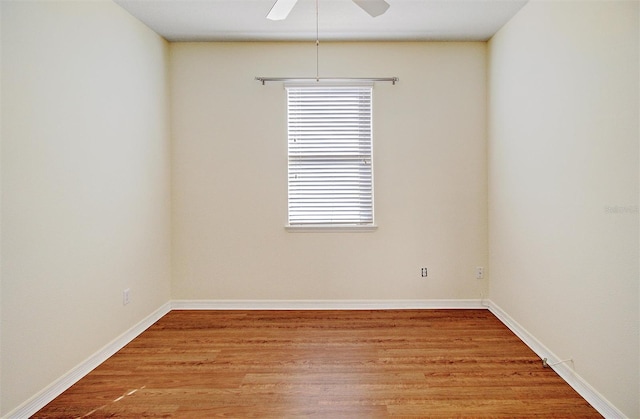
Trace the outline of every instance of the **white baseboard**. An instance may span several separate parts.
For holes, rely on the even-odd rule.
[[[551,367],[556,373],[601,414],[608,419],[626,418],[626,416],[570,368],[569,364],[563,363]],[[541,358],[541,368],[542,366],[542,359],[547,358],[548,364],[553,364],[561,360],[545,346],[499,307],[494,303],[489,300],[488,309],[532,350]]]
[[[441,300],[432,300],[173,300],[170,307],[174,310],[349,310],[394,309],[487,309],[479,299]]]
[[[94,354],[38,393],[18,407],[7,414],[5,418],[17,419],[30,417],[45,406],[102,363],[121,349],[171,310],[170,302],[167,302],[151,314],[127,331],[118,337]]]

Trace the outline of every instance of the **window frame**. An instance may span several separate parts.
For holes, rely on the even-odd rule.
[[[284,87],[286,91],[287,105],[286,103],[287,121],[286,125],[287,131],[287,222],[284,229],[291,232],[368,232],[377,230],[375,214],[374,171],[373,121],[373,83],[353,82],[346,83],[328,82],[317,82],[315,83],[286,83]],[[362,223],[335,223],[328,221],[315,223],[310,221],[306,222],[291,223],[292,213],[292,188],[291,184],[292,164],[292,153],[291,149],[292,131],[290,97],[290,89],[333,89],[369,89],[369,100],[367,106],[369,111],[368,130],[369,157],[368,162],[370,175],[366,184],[370,184],[370,190],[368,203],[365,208],[370,208],[371,217],[369,221]]]

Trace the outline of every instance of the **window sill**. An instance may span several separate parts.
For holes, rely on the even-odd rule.
[[[292,226],[290,225],[285,226],[285,230],[289,232],[316,232],[320,233],[331,232],[372,232],[377,230],[377,225],[308,225],[300,226],[296,225]]]

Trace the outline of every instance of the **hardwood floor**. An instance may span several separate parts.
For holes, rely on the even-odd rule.
[[[37,413],[36,418],[115,417],[221,417],[244,418],[256,417],[285,418],[315,417],[332,418],[443,417],[544,417],[589,418],[601,416],[550,368],[543,368],[540,359],[487,310],[368,310],[364,311],[172,311],[125,347]]]

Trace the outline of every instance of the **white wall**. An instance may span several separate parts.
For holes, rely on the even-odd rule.
[[[2,46],[2,162],[2,294],[1,298],[2,340],[1,415],[11,411],[165,303],[170,297],[170,194],[167,63],[168,51],[167,43],[112,2],[24,2],[2,1]],[[133,301],[125,307],[122,303],[122,290],[130,287]]]
[[[475,279],[475,267],[487,263],[486,180],[486,45],[482,43],[415,43],[325,43],[320,46],[320,71],[322,76],[399,76],[398,85],[378,83],[374,89],[374,145],[375,209],[378,231],[367,233],[293,233],[284,231],[287,216],[286,97],[282,83],[263,86],[254,80],[255,76],[315,76],[315,47],[313,43],[183,43],[171,45],[173,165],[173,297],[177,299],[293,299],[307,300],[376,299],[479,299],[482,282]],[[420,278],[420,266],[429,266],[429,278]]]
[[[639,288],[638,245],[639,105],[638,2],[532,2],[527,4],[490,42],[489,173],[489,194],[491,299],[554,353],[563,358],[573,358],[574,371],[629,417],[639,417]]]

